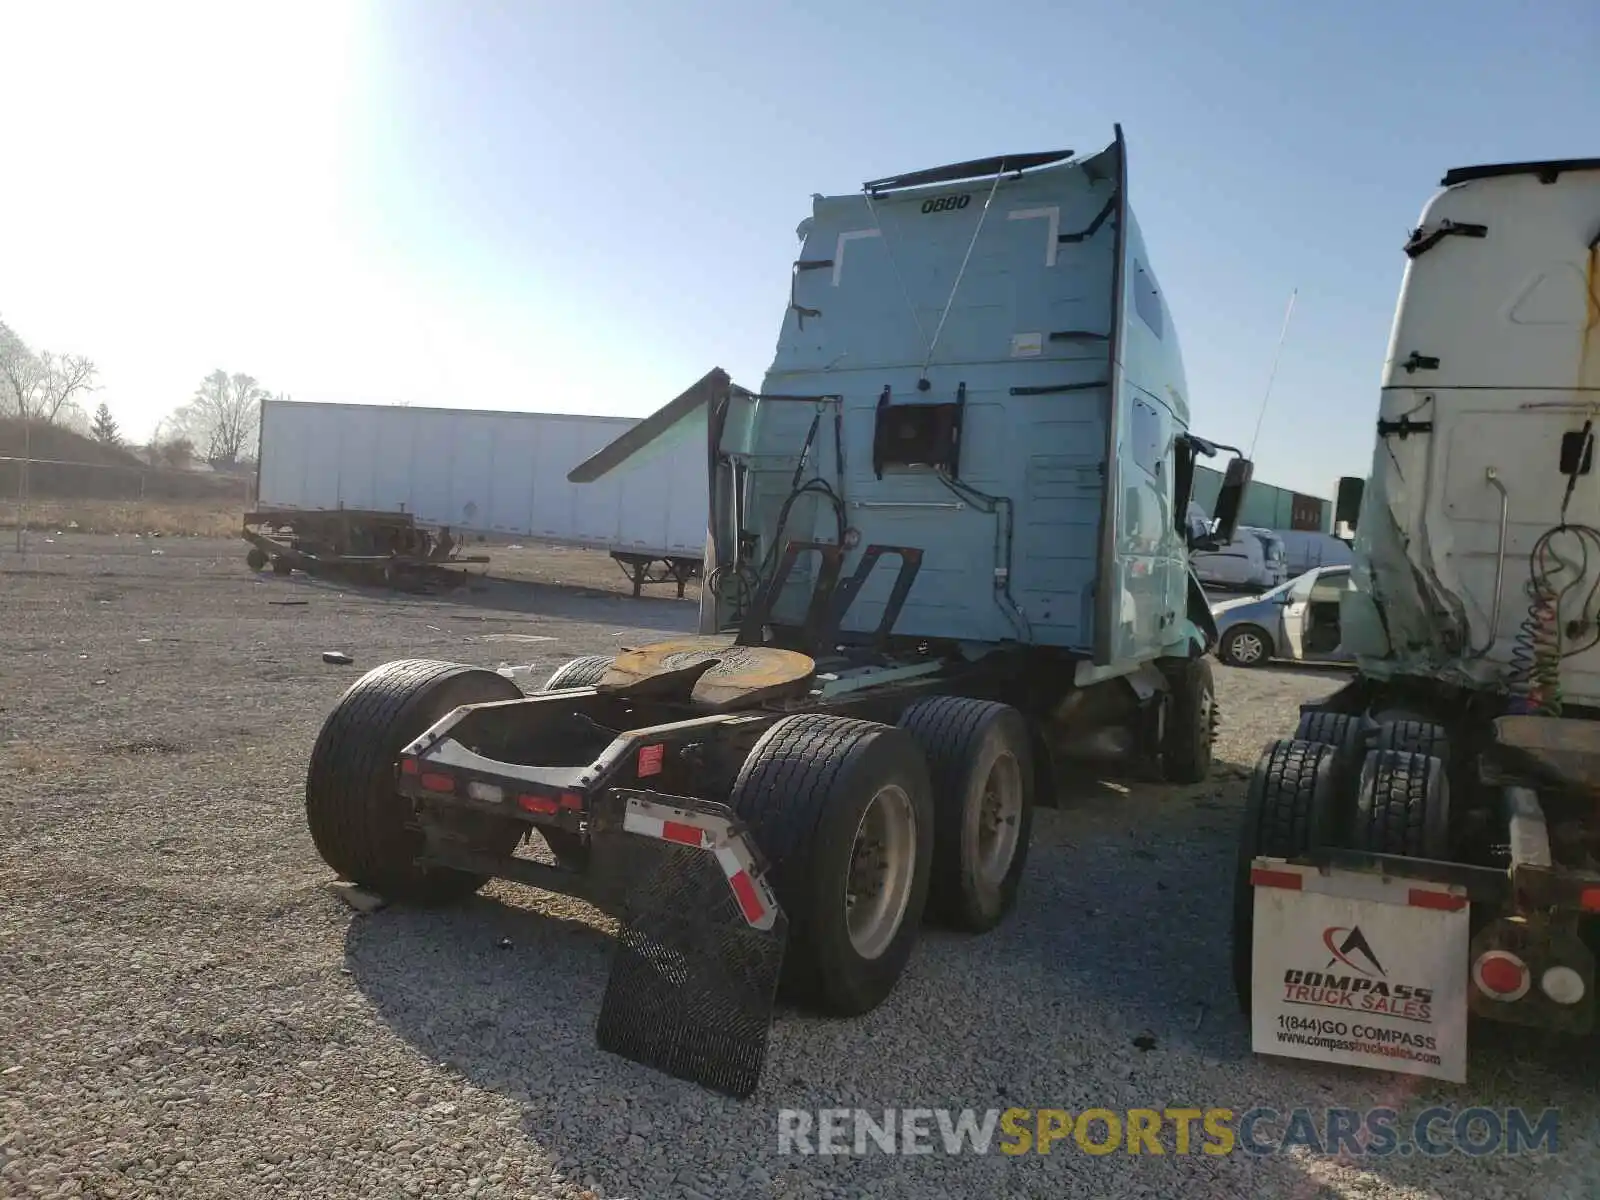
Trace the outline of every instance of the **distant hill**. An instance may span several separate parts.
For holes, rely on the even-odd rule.
[[[212,501],[231,499],[243,502],[248,482],[245,476],[152,467],[128,449],[106,445],[59,427],[34,423],[26,443],[21,421],[0,418],[0,459],[22,458],[26,444],[30,460],[28,493],[31,497],[63,499],[150,499]],[[0,460],[0,500],[9,501],[17,495],[21,463]]]

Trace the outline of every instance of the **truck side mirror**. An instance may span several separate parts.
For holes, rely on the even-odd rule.
[[[1213,509],[1214,527],[1213,536],[1220,545],[1231,542],[1235,534],[1246,490],[1253,477],[1253,462],[1238,456],[1229,462]]]
[[[1359,477],[1341,477],[1337,484],[1334,517],[1334,529],[1337,534],[1341,527],[1346,527],[1353,534],[1357,526],[1364,490],[1364,480]]]

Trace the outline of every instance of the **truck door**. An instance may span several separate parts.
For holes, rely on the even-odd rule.
[[[1183,611],[1185,595],[1173,566],[1183,564],[1185,554],[1170,513],[1161,506],[1170,473],[1168,423],[1160,388],[1175,381],[1167,378],[1164,360],[1151,357],[1148,343],[1150,322],[1165,325],[1165,315],[1128,202],[1125,141],[1119,124],[1104,169],[1114,187],[1105,209],[1113,238],[1113,288],[1109,337],[1109,403],[1105,416],[1104,469],[1094,599],[1093,662],[1100,666],[1149,660],[1160,654],[1170,621]]]

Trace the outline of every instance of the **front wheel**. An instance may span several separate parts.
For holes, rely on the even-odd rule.
[[[464,704],[513,699],[521,694],[514,683],[490,670],[426,660],[398,660],[374,668],[351,685],[325,721],[313,749],[305,786],[307,821],[313,841],[322,859],[344,878],[395,900],[438,903],[468,895],[486,882],[486,876],[416,865],[425,839],[413,823],[412,803],[397,792],[395,770],[401,751],[449,711]],[[510,854],[526,828],[520,821],[464,816],[462,834],[487,853]]]
[[[831,1015],[854,1016],[874,1009],[893,990],[915,946],[927,900],[933,844],[934,816],[928,768],[915,739],[905,730],[873,722],[821,714],[795,714],[770,726],[746,757],[729,799],[770,864],[773,890],[789,917],[790,932],[781,985],[788,997]]]
[[[1169,682],[1170,693],[1160,750],[1163,777],[1169,782],[1187,784],[1202,783],[1210,774],[1217,724],[1217,708],[1213,675],[1207,658],[1164,660],[1159,664]]]
[[[1273,647],[1271,639],[1264,629],[1252,625],[1242,625],[1229,630],[1222,638],[1218,652],[1220,659],[1234,667],[1249,668],[1263,666],[1269,661],[1273,653]]]

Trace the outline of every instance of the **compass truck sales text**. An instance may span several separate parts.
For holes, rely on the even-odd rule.
[[[1384,1015],[1422,1022],[1432,1021],[1432,989],[1348,975],[1290,969],[1284,975],[1285,1002],[1333,1009],[1358,1014]]]
[[[972,1109],[920,1108],[777,1110],[777,1153],[788,1155],[863,1155],[998,1154],[1013,1156],[1058,1153],[1153,1155],[1275,1155],[1299,1148],[1314,1154],[1378,1157],[1393,1155],[1516,1155],[1557,1152],[1559,1113],[1555,1108],[1532,1113],[1519,1109],[1429,1107],[1409,1118],[1390,1108],[1296,1108],[1285,1112],[1264,1108],[1173,1107],[1114,1110],[1042,1108]]]

